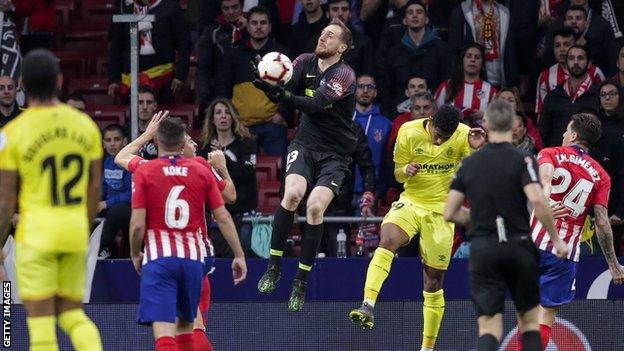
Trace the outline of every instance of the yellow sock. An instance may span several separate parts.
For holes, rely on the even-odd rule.
[[[95,325],[86,315],[82,309],[74,309],[61,313],[59,316],[59,325],[64,332],[69,336],[75,349],[78,351],[103,351],[99,331]]]
[[[431,293],[423,291],[424,300],[423,307],[423,316],[424,320],[423,335],[422,348],[426,348],[433,349],[437,338],[444,312],[445,306],[444,293],[442,289],[438,290],[438,291]]]
[[[45,316],[41,317],[28,317],[27,322],[30,340],[30,351],[59,351],[58,347],[56,333],[56,318],[53,316]]]
[[[383,284],[389,273],[394,255],[390,250],[389,250],[380,247],[375,250],[374,255],[369,265],[366,278],[364,294],[364,300],[374,305],[375,302]]]

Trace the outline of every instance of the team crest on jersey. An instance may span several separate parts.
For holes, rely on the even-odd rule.
[[[334,92],[337,96],[341,96],[343,93],[343,88],[341,84],[338,82],[334,81],[327,84],[327,85],[330,89],[334,91]]]
[[[453,148],[451,147],[449,147],[446,151],[446,156],[448,157],[452,157],[454,152]]]
[[[416,155],[420,155],[424,153],[424,149],[420,148],[416,148],[414,151],[414,152]]]
[[[381,142],[383,138],[383,131],[380,129],[375,129],[374,132],[373,137],[376,142]]]
[[[485,94],[486,94],[484,90],[479,90],[476,94],[477,98],[481,100],[485,98],[486,97]]]
[[[0,151],[2,151],[5,147],[7,143],[7,137],[5,133],[0,131]]]

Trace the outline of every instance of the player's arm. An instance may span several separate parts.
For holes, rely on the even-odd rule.
[[[142,147],[155,137],[160,121],[169,115],[169,111],[158,111],[152,118],[146,128],[146,131],[124,147],[115,157],[115,163],[126,170],[128,170],[128,165],[134,156],[138,154]]]
[[[136,270],[140,274],[141,270],[142,252],[141,254],[142,244],[144,240],[146,225],[146,208],[133,208],[131,215],[129,232],[130,246],[130,254],[134,265]]]
[[[0,255],[1,253],[1,249],[4,245],[8,237],[9,231],[11,224],[11,220],[16,210],[17,205],[18,177],[17,171],[13,170],[0,170]]]
[[[394,175],[397,181],[401,183],[405,183],[409,177],[413,176],[418,172],[419,168],[418,164],[411,161],[411,154],[409,142],[409,138],[406,132],[405,125],[404,124],[399,130],[394,149],[394,154],[393,158],[394,162]]]
[[[543,192],[546,197],[550,197],[552,185],[552,179],[554,172],[554,165],[550,163],[543,163],[539,165],[539,170],[540,184],[541,182]]]
[[[443,215],[445,220],[460,225],[465,226],[470,223],[470,210],[462,205],[465,199],[465,194],[460,191],[452,189],[449,193],[447,199],[445,206]]]
[[[236,285],[245,280],[247,271],[244,252],[240,243],[236,228],[231,216],[224,206],[221,206],[215,209],[212,209],[212,213],[216,221],[221,232],[234,254],[234,260],[232,264],[234,283]]]
[[[225,188],[221,192],[223,198],[226,203],[231,204],[235,203],[237,198],[236,190],[232,179],[228,171],[225,156],[221,150],[217,150],[210,152],[207,156],[207,160],[211,165],[223,179],[227,181]]]
[[[102,159],[97,159],[90,162],[89,178],[88,195],[87,205],[88,211],[88,217],[89,223],[93,223],[94,218],[97,213],[98,204],[101,199],[101,186],[102,182],[101,178],[102,174]]]
[[[596,205],[593,207],[594,211],[596,228],[596,235],[603,252],[603,254],[607,262],[615,283],[620,284],[624,283],[624,267],[621,266],[618,261],[614,249],[612,229],[610,223],[607,208],[601,205]]]

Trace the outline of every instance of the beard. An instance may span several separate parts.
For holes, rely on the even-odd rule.
[[[5,108],[9,108],[13,106],[15,102],[16,101],[5,102],[0,100],[0,106],[4,107]]]
[[[326,49],[328,48],[323,49],[319,48],[318,44],[314,52],[316,56],[320,59],[327,59],[331,57],[336,54],[337,51],[333,51]]]
[[[587,72],[588,71],[588,67],[587,66],[583,67],[580,67],[576,65],[569,69],[569,71],[570,75],[575,78],[579,78],[584,76]]]
[[[371,104],[372,106],[372,98],[356,98],[358,104],[364,107],[369,107]]]

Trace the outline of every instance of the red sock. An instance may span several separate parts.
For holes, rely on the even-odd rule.
[[[542,347],[542,351],[544,351],[546,348],[548,344],[550,337],[551,331],[552,331],[551,327],[550,327],[546,325],[540,324],[540,332]]]
[[[189,334],[181,334],[176,336],[175,340],[177,344],[178,348],[176,349],[179,351],[194,351],[196,350],[194,346],[193,334],[187,333]]]
[[[195,348],[196,351],[213,351],[212,345],[211,344],[204,330],[200,329],[194,329],[193,333],[193,337]]]
[[[523,351],[522,344],[522,334],[518,328],[515,336],[516,340],[516,344],[517,346],[516,350],[519,351]]]
[[[176,342],[174,338],[172,337],[161,337],[156,340],[156,351],[176,351]]]

